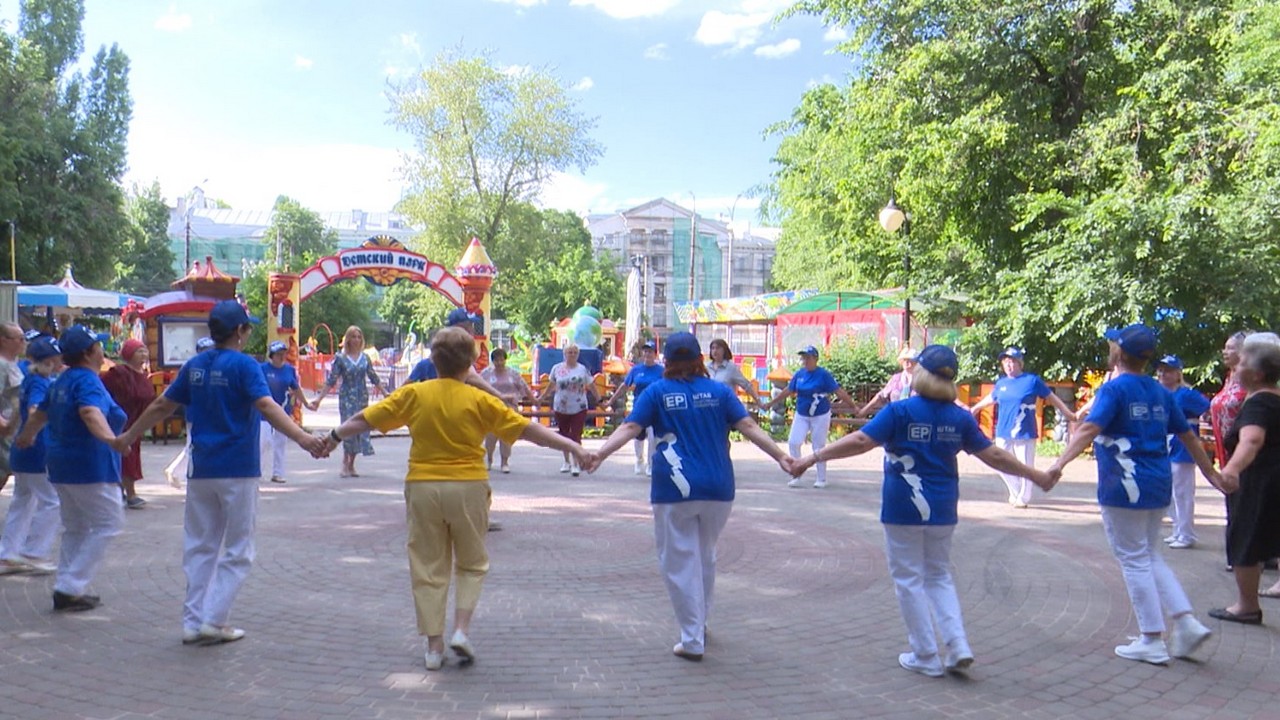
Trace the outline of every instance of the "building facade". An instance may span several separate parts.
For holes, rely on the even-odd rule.
[[[674,313],[677,302],[747,296],[764,292],[771,274],[776,236],[767,231],[737,231],[721,221],[705,218],[664,198],[660,198],[630,209],[610,214],[594,214],[588,217],[587,224],[595,253],[611,252],[618,261],[618,272],[625,277],[634,268],[640,271],[642,303],[650,326],[660,330],[684,329]]]

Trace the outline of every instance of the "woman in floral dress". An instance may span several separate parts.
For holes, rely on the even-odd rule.
[[[325,398],[336,384],[341,380],[339,392],[339,413],[342,423],[361,412],[368,406],[369,396],[366,379],[383,395],[392,389],[384,388],[368,357],[364,352],[364,337],[361,329],[351,325],[345,332],[341,352],[335,355],[324,386],[314,402],[316,406]],[[357,453],[365,456],[374,454],[369,432],[363,432],[343,440],[343,464],[340,477],[358,476],[354,464]]]

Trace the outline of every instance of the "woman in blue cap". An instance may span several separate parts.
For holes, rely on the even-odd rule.
[[[257,322],[236,299],[217,302],[211,310],[208,325],[215,348],[191,357],[181,368],[169,388],[152,403],[124,436],[129,442],[184,405],[192,439],[191,459],[184,514],[183,568],[187,583],[183,612],[183,644],[210,645],[241,640],[246,632],[229,624],[232,605],[251,568],[255,553],[254,537],[261,466],[260,422],[264,419],[316,457],[327,453],[325,441],[304,431],[274,402],[259,363],[242,351]]]
[[[748,415],[732,388],[709,378],[697,338],[685,331],[670,335],[663,347],[665,366],[662,379],[654,382],[638,397],[625,422],[606,441],[587,468],[592,473],[604,459],[649,428],[658,442],[651,475],[651,495],[658,560],[680,629],[681,639],[672,649],[676,657],[700,662],[705,650],[705,629],[712,602],[715,577],[716,543],[730,513],[735,495],[734,471],[729,455],[728,432],[733,428],[773,458],[784,471],[789,471],[791,459]]]
[[[54,611],[86,611],[101,604],[100,598],[87,590],[102,564],[109,541],[123,528],[123,501],[120,487],[121,455],[133,441],[118,435],[128,418],[122,408],[113,400],[98,375],[105,357],[100,337],[81,325],[74,325],[63,332],[58,342],[66,368],[58,377],[14,443],[21,448],[31,447],[47,421],[46,456],[49,479],[58,492],[64,530],[53,594]]]
[[[1055,408],[1068,422],[1076,422],[1076,415],[1048,386],[1038,375],[1023,372],[1024,351],[1019,347],[1009,346],[997,356],[1005,376],[997,380],[992,392],[970,408],[975,417],[992,404],[996,404],[996,443],[1019,459],[1025,465],[1034,466],[1035,446],[1040,434],[1036,419],[1037,398],[1042,398]],[[1032,499],[1032,484],[1021,477],[1007,473],[1000,473],[1009,493],[1008,503],[1017,508],[1026,508]]]
[[[0,541],[0,575],[18,572],[50,573],[57,568],[47,560],[59,527],[59,502],[57,492],[49,481],[46,463],[46,429],[36,435],[32,444],[27,447],[14,446],[10,452],[10,464],[15,480],[12,497]],[[26,354],[28,361],[26,378],[22,381],[19,408],[21,422],[25,425],[47,395],[52,375],[60,361],[61,350],[53,338],[39,335],[28,343]]]
[[[281,406],[286,416],[292,418],[294,403],[313,411],[317,404],[306,399],[302,391],[296,369],[285,361],[288,347],[285,342],[277,340],[268,345],[268,359],[261,364],[262,370],[273,400]],[[288,438],[283,432],[278,431],[264,420],[261,427],[264,440],[268,440],[272,461],[272,470],[270,482],[285,484],[285,451]]]
[[[642,362],[631,367],[624,379],[611,397],[602,404],[606,407],[612,407],[616,399],[626,392],[633,391],[633,398],[638,398],[649,386],[663,377],[663,367],[657,363],[657,345],[651,340],[643,343],[641,347]],[[635,464],[633,472],[637,475],[649,475],[651,471],[651,463],[655,448],[654,436],[643,429],[634,441]]]
[[[1148,363],[1156,354],[1155,332],[1141,323],[1105,332],[1109,345],[1108,361],[1115,377],[1098,388],[1093,407],[1049,472],[1059,472],[1093,442],[1098,476],[1098,496],[1103,524],[1112,552],[1119,562],[1141,635],[1128,644],[1115,647],[1114,653],[1121,658],[1163,665],[1172,657],[1188,658],[1211,634],[1194,616],[1192,605],[1173,572],[1161,556],[1161,524],[1170,501],[1172,480],[1167,435],[1180,438],[1198,467],[1215,487],[1221,488],[1221,479],[1170,393],[1145,373]],[[1164,637],[1167,614],[1172,620],[1167,643]]]
[[[1180,438],[1171,436],[1169,441],[1172,481],[1172,501],[1169,512],[1172,523],[1172,533],[1163,540],[1170,549],[1184,549],[1194,547],[1198,540],[1194,527],[1194,510],[1196,483],[1194,460]],[[1186,419],[1191,430],[1198,438],[1199,418],[1208,412],[1211,403],[1207,397],[1184,382],[1183,377],[1183,363],[1177,355],[1164,355],[1156,364],[1156,376],[1161,386],[1173,394],[1175,403]]]
[[[786,388],[761,409],[767,412],[795,394],[797,400],[788,442],[791,458],[799,458],[804,441],[808,437],[815,453],[826,445],[831,421],[832,403],[830,397],[834,395],[852,410],[856,404],[828,370],[818,365],[818,350],[810,344],[799,351],[803,365],[791,378]],[[812,487],[823,488],[827,485],[826,462],[822,461],[818,465],[815,481]],[[800,487],[801,481],[797,476],[787,483],[791,487]]]
[[[1047,492],[1058,478],[1023,463],[986,439],[973,416],[955,404],[958,361],[952,348],[932,344],[919,353],[911,384],[915,394],[908,399],[888,404],[863,428],[796,462],[791,472],[798,477],[809,467],[830,459],[858,455],[883,445],[885,452],[881,518],[885,532],[887,561],[912,650],[898,656],[900,667],[932,677],[942,677],[946,670],[965,671],[975,659],[967,639],[949,557],[953,532],[958,521],[959,478],[956,457],[962,449],[997,470],[1028,478]],[[934,630],[935,623],[946,651],[943,660]]]

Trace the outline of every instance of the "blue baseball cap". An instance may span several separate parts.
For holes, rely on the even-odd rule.
[[[35,339],[29,342],[27,349],[27,355],[34,361],[39,362],[62,353],[62,349],[52,337],[42,335],[38,335]]]
[[[215,304],[210,313],[209,323],[211,327],[216,325],[225,330],[234,330],[245,324],[257,324],[259,320],[249,315],[246,309],[238,300],[231,299],[221,301]]]
[[[268,347],[268,355],[272,355],[278,352],[286,351],[288,346],[285,342],[277,340],[271,343]]]
[[[1178,356],[1170,354],[1162,357],[1157,361],[1157,367],[1163,365],[1180,371],[1184,368],[1183,363]]]
[[[917,356],[916,363],[932,374],[954,382],[958,374],[958,358],[953,349],[947,346],[937,344],[926,346]]]
[[[1103,334],[1106,339],[1117,344],[1123,352],[1140,359],[1149,359],[1154,353],[1157,343],[1155,332],[1150,328],[1142,324],[1133,324],[1121,329],[1109,329]]]
[[[446,326],[454,326],[469,322],[475,325],[480,325],[480,316],[469,313],[465,308],[456,308],[447,315]]]
[[[669,361],[676,360],[695,360],[701,356],[701,348],[696,336],[688,332],[678,332],[669,336],[664,345],[663,354],[665,359]]]
[[[656,343],[652,341],[647,341],[642,344],[641,349],[644,350],[652,350],[656,351],[657,349]]]
[[[1022,348],[1015,346],[1009,346],[999,353],[997,357],[998,360],[1002,360],[1007,357],[1018,360],[1022,360],[1025,354]]]
[[[811,355],[818,358],[819,353],[818,349],[814,345],[809,345],[802,348],[798,351],[798,354],[803,355]]]
[[[40,331],[35,329],[30,329],[25,331],[23,336],[26,341],[31,342],[45,334]]]
[[[210,337],[206,336],[198,339],[196,343],[196,348],[198,352],[202,352],[206,350],[214,348],[216,344],[214,340]]]
[[[104,334],[94,333],[83,325],[77,324],[65,330],[57,343],[63,355],[76,355],[87,351],[95,344],[101,342],[108,337]]]

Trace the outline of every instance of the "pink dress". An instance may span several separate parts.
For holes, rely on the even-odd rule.
[[[1236,380],[1234,371],[1228,377],[1223,387],[1212,399],[1209,412],[1215,443],[1215,454],[1220,469],[1226,465],[1230,456],[1225,446],[1226,437],[1233,427],[1248,394],[1245,388]]]

